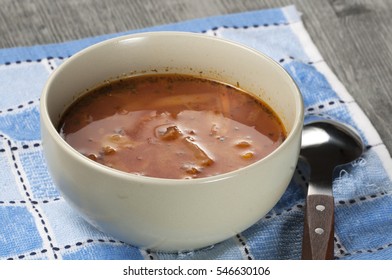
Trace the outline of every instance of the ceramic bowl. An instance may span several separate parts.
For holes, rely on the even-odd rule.
[[[192,250],[218,243],[243,231],[261,219],[278,201],[285,191],[292,177],[298,159],[303,121],[303,100],[295,83],[283,68],[267,56],[245,46],[206,35],[178,32],[149,32],[119,37],[102,42],[87,48],[74,55],[57,68],[49,78],[44,88],[40,102],[43,149],[49,171],[55,184],[67,202],[83,217],[98,229],[118,239],[138,247],[162,251],[177,251]],[[78,152],[65,142],[56,129],[61,115],[74,100],[88,89],[105,81],[129,75],[137,75],[150,73],[183,73],[214,79],[240,87],[269,104],[281,118],[288,133],[287,139],[272,153],[263,159],[246,167],[224,174],[200,179],[164,179],[133,175],[104,166],[89,159]]]

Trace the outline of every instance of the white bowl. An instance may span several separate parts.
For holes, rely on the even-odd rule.
[[[179,32],[150,32],[114,38],[92,46],[74,55],[62,64],[50,77],[43,91],[40,104],[43,147],[49,171],[55,184],[69,204],[94,226],[120,240],[139,247],[163,251],[179,251],[196,249],[223,241],[248,228],[260,219],[276,204],[285,191],[292,177],[298,158],[303,120],[303,101],[297,86],[282,67],[267,56],[239,44],[205,35]],[[219,80],[230,84],[237,85],[268,103],[282,119],[288,133],[287,139],[272,153],[262,160],[233,172],[200,179],[163,179],[140,176],[118,171],[95,162],[82,155],[65,142],[56,129],[60,116],[73,100],[88,89],[104,81],[127,75],[158,72],[191,74]]]

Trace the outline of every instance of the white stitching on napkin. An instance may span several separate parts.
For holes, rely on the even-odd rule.
[[[357,250],[356,251],[351,253],[340,251],[339,252],[339,256],[335,256],[336,259],[340,259],[340,257],[352,256],[355,255],[367,253],[375,253],[382,250],[387,249],[391,247],[392,247],[392,243],[388,243],[379,247],[367,249],[363,249]]]
[[[340,200],[336,203],[336,206],[343,205],[351,205],[357,203],[362,203],[369,200],[373,200],[382,198],[384,196],[390,196],[392,195],[390,192],[384,191],[379,191],[381,192],[374,193],[370,195],[362,195],[358,197],[345,200]]]
[[[3,205],[7,206],[12,205],[24,205],[29,201],[25,200],[11,200],[7,201],[3,200],[0,200],[0,204]],[[35,205],[43,203],[44,204],[60,200],[63,198],[57,197],[49,200],[48,199],[40,200],[30,200],[31,203]]]
[[[18,154],[16,150],[12,149],[13,146],[11,141],[7,139],[9,150],[8,152],[11,157],[13,164],[13,171],[17,174],[14,174],[15,178],[18,178],[17,183],[19,187],[19,191],[23,197],[27,197],[27,209],[31,212],[35,222],[37,226],[37,229],[42,237],[42,240],[45,248],[49,249],[49,247],[54,254],[49,256],[57,260],[59,257],[53,249],[53,241],[51,231],[49,226],[46,220],[43,216],[42,212],[37,204],[35,204],[31,198],[31,192],[29,187],[29,183],[26,175],[21,167],[22,165],[19,158]]]
[[[0,64],[0,67],[12,67],[16,65],[25,64],[37,63],[41,63],[44,60],[53,60],[55,59],[60,60],[64,60],[72,56],[70,55],[64,57],[63,56],[53,57],[50,56],[48,57],[32,60],[31,59],[12,61],[8,61],[2,64]]]
[[[341,240],[340,242],[340,238],[336,235],[334,237],[334,251],[335,259],[338,259],[337,255],[342,254],[347,254],[347,249],[343,246]],[[339,253],[336,253],[337,252]]]
[[[152,260],[156,260],[158,259],[157,255],[151,252],[151,250],[147,249],[146,250],[142,249],[140,249],[140,251],[142,255],[145,258],[143,259]]]
[[[80,241],[70,245],[69,244],[61,247],[53,247],[52,250],[56,252],[60,251],[69,250],[77,247],[86,246],[90,244],[99,243],[108,243],[118,245],[122,245],[125,243],[124,242],[111,239],[106,239],[108,240],[102,239],[87,239],[86,241],[80,242]],[[23,259],[29,256],[46,255],[49,253],[47,249],[44,249],[40,251],[35,251],[29,252],[25,254],[15,256],[7,258],[7,260]]]
[[[254,258],[254,257],[251,253],[249,247],[246,243],[246,239],[241,234],[237,234],[236,237],[236,241],[239,246],[240,246],[240,250],[242,255],[244,259],[249,260],[253,260]]]
[[[43,249],[39,251],[34,251],[24,254],[8,257],[7,260],[11,260],[24,259],[27,257],[32,256],[30,257],[42,256],[46,255],[48,251],[47,249]]]
[[[31,100],[25,103],[19,104],[18,106],[4,109],[0,109],[0,114],[5,113],[10,113],[19,110],[21,110],[35,106],[39,102],[39,98],[38,100]]]
[[[23,143],[17,142],[15,143],[10,147],[11,151],[15,151],[19,149],[27,150],[28,149],[36,149],[40,147],[42,145],[40,141],[24,141]],[[8,138],[2,134],[0,134],[0,139],[8,140]],[[7,151],[3,148],[1,150],[0,148],[0,153]]]
[[[224,26],[226,25],[213,27],[210,29],[206,30],[202,30],[201,33],[204,33],[215,36],[219,36],[217,32],[223,29],[255,29],[262,28],[277,27],[289,25],[293,23],[294,22],[274,22],[276,23],[272,23],[256,24],[251,25],[235,26],[237,25],[229,26]]]

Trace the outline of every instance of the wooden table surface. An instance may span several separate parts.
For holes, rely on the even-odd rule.
[[[58,0],[0,0],[0,48],[4,48],[60,42],[109,33],[113,33],[196,18],[290,5],[294,4],[302,13],[305,26],[327,63],[360,105],[378,131],[388,150],[392,153],[392,123],[390,119],[392,108],[392,34],[392,0],[196,0],[72,0],[62,1]]]

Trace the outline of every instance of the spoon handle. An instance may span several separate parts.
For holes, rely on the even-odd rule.
[[[333,259],[334,255],[334,200],[332,195],[318,194],[311,194],[307,196],[305,212],[304,231],[302,249],[302,260],[324,260]]]

